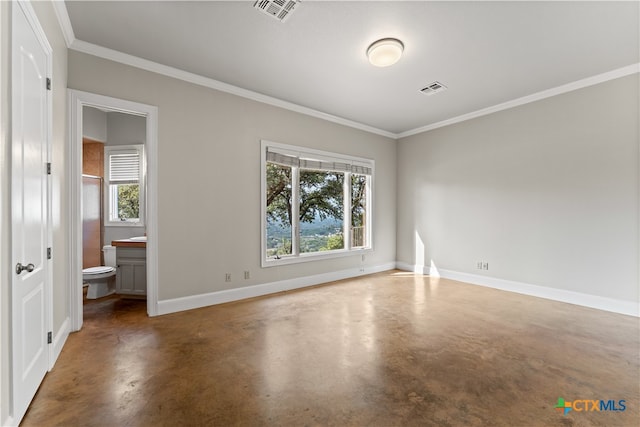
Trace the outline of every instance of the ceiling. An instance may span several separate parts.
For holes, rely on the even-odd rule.
[[[529,2],[319,1],[303,0],[284,23],[253,8],[254,1],[107,1],[66,1],[66,7],[76,39],[193,73],[395,134],[402,133],[640,62],[640,2]],[[365,52],[370,43],[385,36],[399,38],[405,45],[404,56],[393,67],[377,68],[368,63]],[[434,81],[444,84],[448,90],[429,96],[419,91]]]

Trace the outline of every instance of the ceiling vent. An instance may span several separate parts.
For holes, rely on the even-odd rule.
[[[441,83],[436,81],[421,89],[421,92],[429,96],[439,92],[441,92],[447,89],[448,88]]]
[[[262,12],[275,18],[284,23],[289,16],[290,16],[294,9],[301,0],[258,0],[254,3],[254,7]]]

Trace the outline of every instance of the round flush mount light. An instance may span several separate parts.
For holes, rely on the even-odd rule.
[[[400,40],[393,38],[385,38],[374,42],[367,48],[367,56],[371,64],[378,67],[386,67],[395,64],[400,58],[403,52],[404,46]]]

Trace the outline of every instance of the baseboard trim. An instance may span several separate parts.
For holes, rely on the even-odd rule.
[[[173,313],[193,309],[277,293],[321,284],[375,273],[394,269],[396,265],[395,261],[382,264],[360,268],[356,268],[285,280],[226,290],[160,301],[158,303],[158,315]]]
[[[396,268],[403,271],[409,271],[414,273],[426,275],[430,275],[430,270],[431,270],[429,266],[417,265],[407,264],[409,263],[396,262]]]
[[[14,420],[12,416],[8,416],[2,423],[2,426],[8,426],[6,427],[14,426]]]
[[[63,322],[57,333],[56,333],[52,343],[53,347],[53,356],[50,362],[49,371],[52,369],[59,356],[68,337],[70,333],[70,319],[68,316]]]
[[[440,277],[486,287],[562,302],[631,316],[640,317],[640,305],[634,302],[587,294],[567,290],[551,288],[542,286],[485,276],[448,270],[438,269]],[[424,274],[429,274],[429,267],[414,266],[410,264],[398,262],[396,268],[407,271],[411,271]]]

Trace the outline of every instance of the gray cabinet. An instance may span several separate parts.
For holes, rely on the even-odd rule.
[[[132,248],[118,247],[116,251],[116,262],[117,266],[116,279],[116,291],[118,294],[134,296],[146,296],[146,249],[142,248]]]

